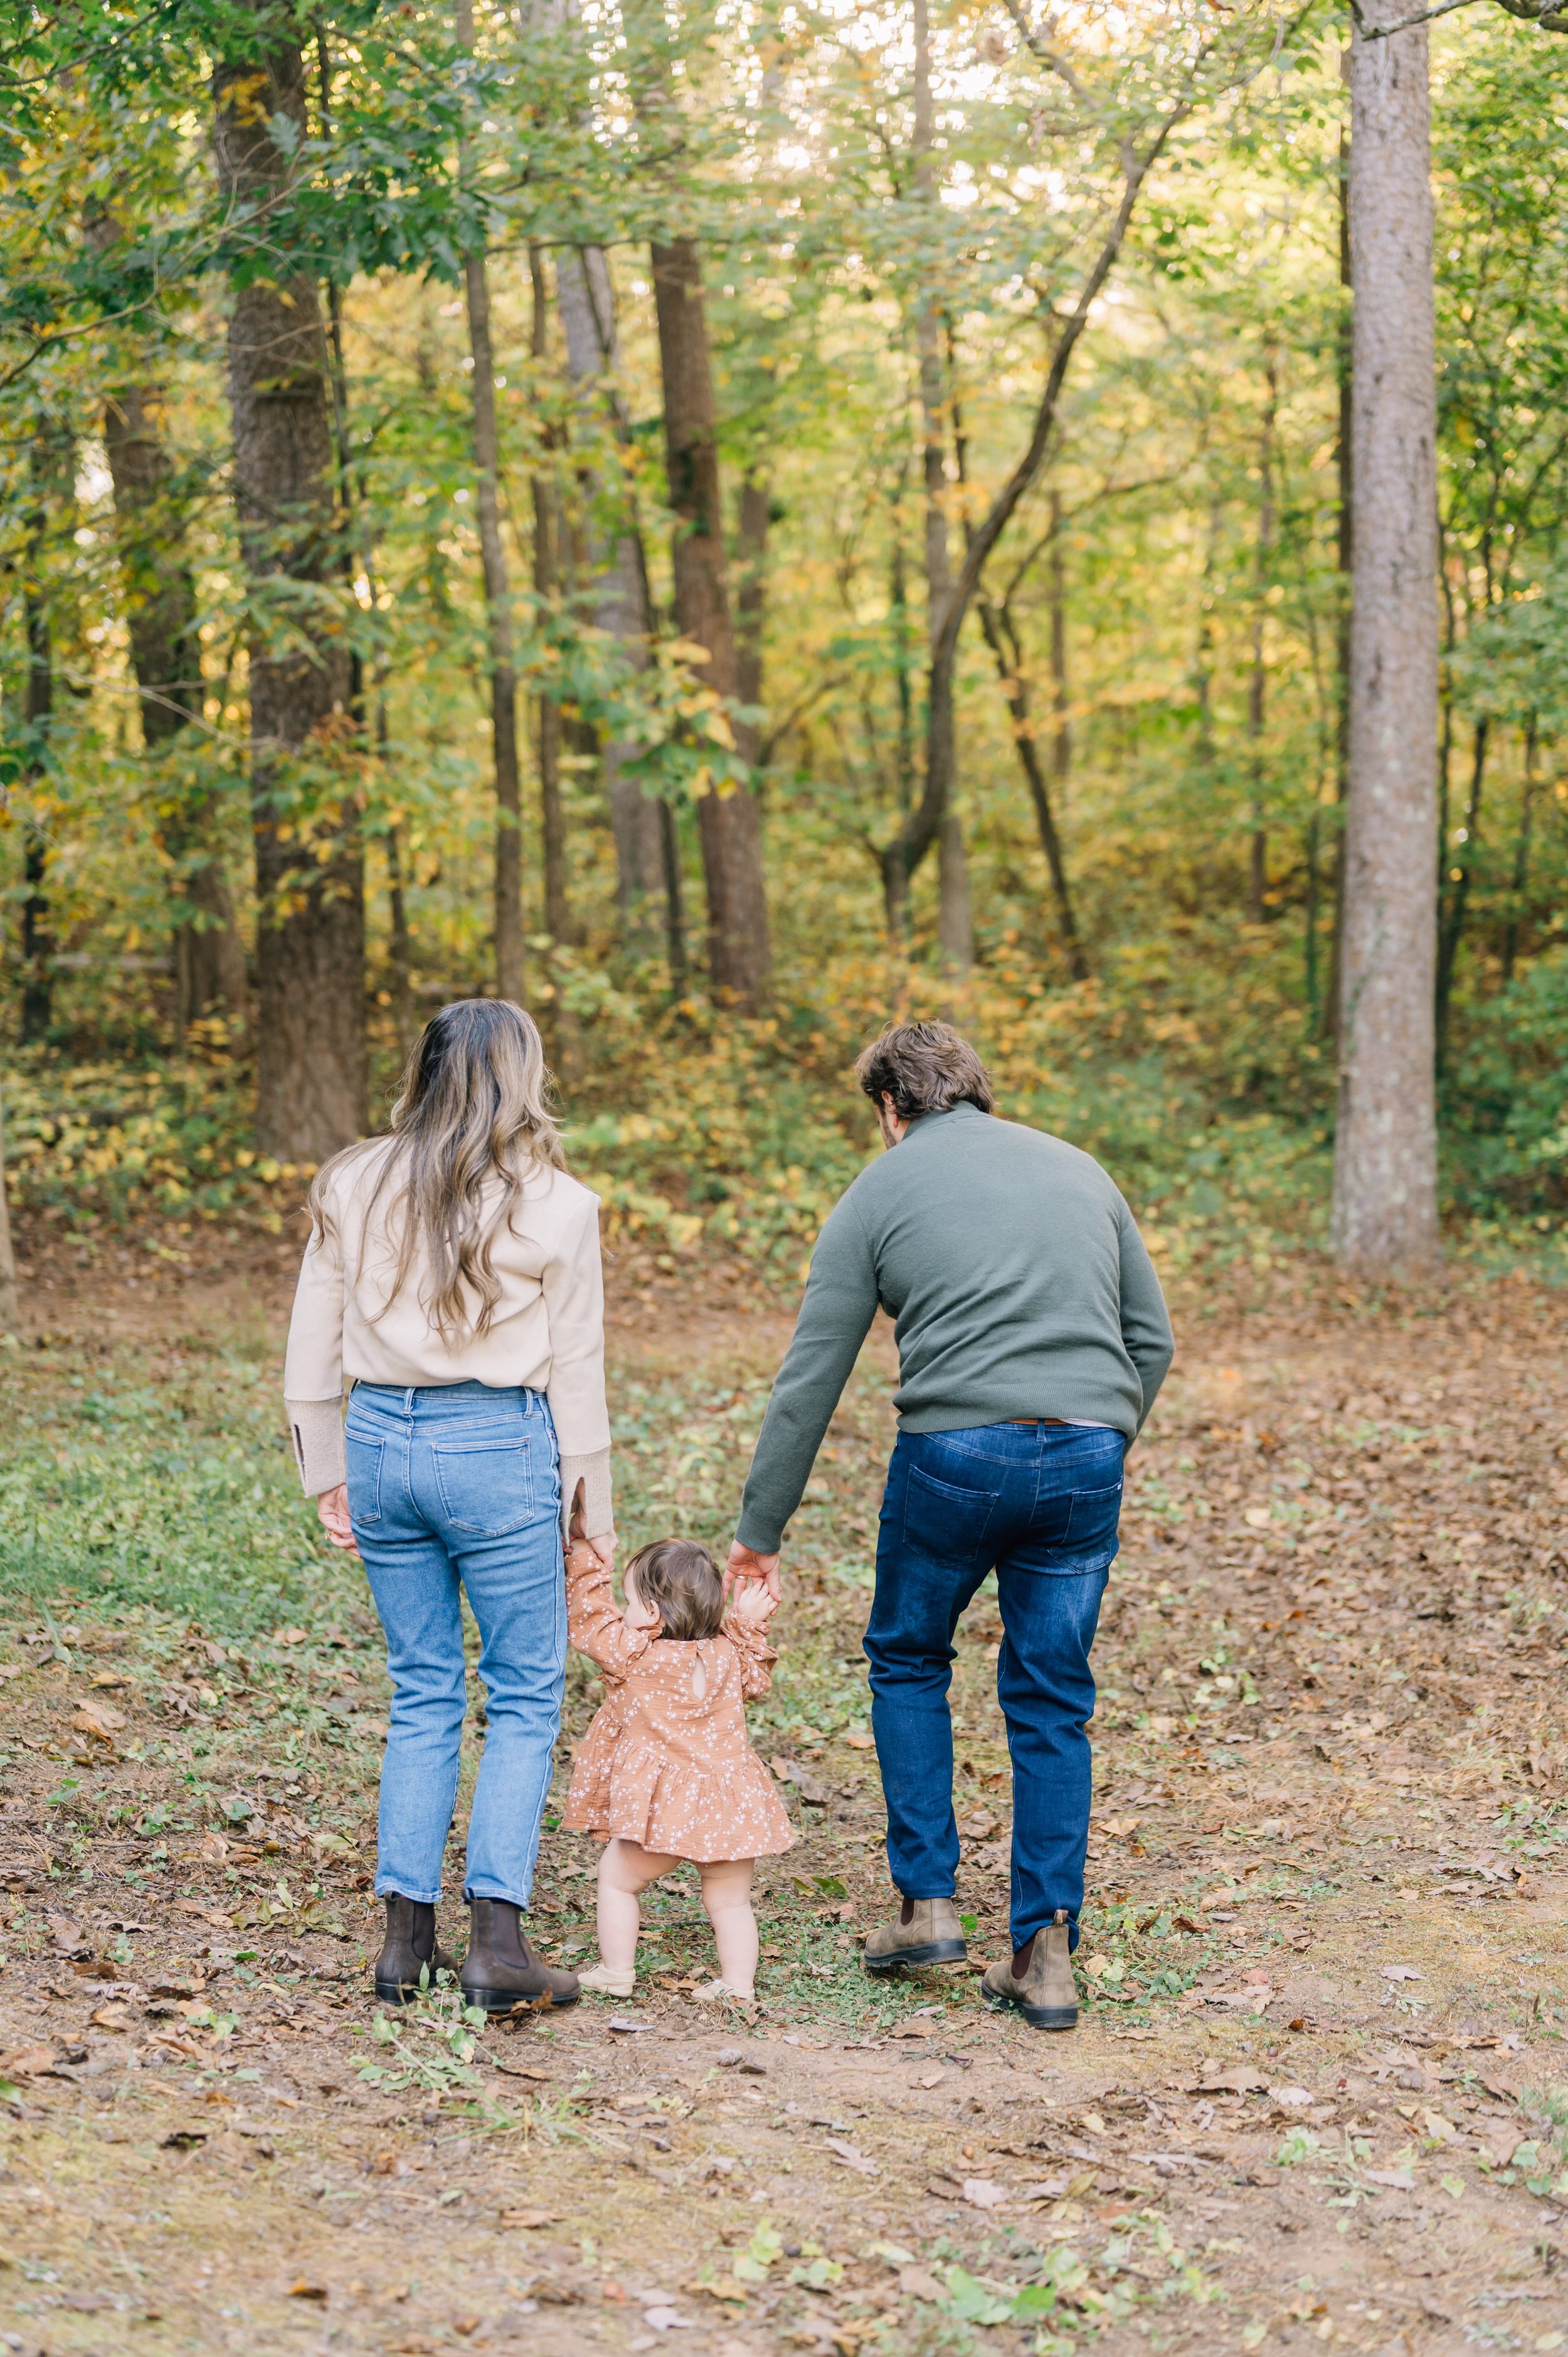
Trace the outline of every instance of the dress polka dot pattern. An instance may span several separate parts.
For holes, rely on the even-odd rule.
[[[627,1627],[614,1601],[608,1575],[591,1556],[567,1564],[569,1640],[603,1671],[607,1695],[577,1750],[563,1824],[566,1829],[635,1841],[646,1849],[701,1864],[779,1854],[793,1846],[797,1836],[768,1773],[747,1739],[743,1704],[768,1692],[775,1655],[762,1634],[732,1619],[716,1636],[685,1642]]]

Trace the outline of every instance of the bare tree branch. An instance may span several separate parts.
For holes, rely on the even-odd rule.
[[[1439,5],[1387,26],[1371,25],[1367,19],[1359,0],[1350,0],[1351,12],[1363,41],[1385,40],[1393,35],[1435,20],[1462,8],[1476,5],[1476,0],[1441,0]],[[1568,34],[1568,6],[1563,0],[1497,0],[1497,4],[1517,18],[1535,25],[1541,29]],[[1014,0],[1005,0],[1011,9]]]
[[[883,858],[901,859],[905,875],[911,875],[934,840],[941,823],[950,784],[945,750],[950,743],[953,668],[961,630],[989,556],[1037,475],[1050,438],[1069,365],[1098,297],[1121,252],[1144,182],[1178,124],[1190,113],[1195,102],[1188,96],[1169,110],[1144,151],[1123,146],[1122,198],[1072,310],[1059,328],[1028,446],[971,539],[931,653],[928,710],[928,754],[922,798]]]

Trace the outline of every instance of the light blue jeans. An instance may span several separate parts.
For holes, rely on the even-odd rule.
[[[351,1522],[386,1637],[393,1693],[380,1792],[376,1892],[434,1904],[441,1896],[441,1867],[456,1800],[467,1697],[459,1587],[466,1589],[481,1637],[479,1672],[487,1692],[488,1731],[469,1823],[465,1895],[528,1905],[562,1709],[566,1634],[558,1448],[550,1409],[542,1393],[467,1383],[410,1389],[356,1384],[346,1422],[347,1475]]]

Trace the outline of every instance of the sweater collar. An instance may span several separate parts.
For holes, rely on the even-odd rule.
[[[980,1120],[991,1117],[981,1113],[980,1109],[967,1101],[961,1101],[943,1112],[923,1114],[909,1122],[902,1143],[906,1143],[918,1133],[933,1131],[938,1125],[958,1120]]]

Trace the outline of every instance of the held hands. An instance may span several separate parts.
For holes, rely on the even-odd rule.
[[[568,1529],[568,1553],[585,1546],[605,1572],[613,1574],[617,1547],[617,1535],[613,1528],[603,1534],[589,1537],[583,1529],[584,1485],[580,1480],[572,1503]]]
[[[733,1542],[725,1573],[725,1585],[726,1595],[735,1590],[737,1608],[746,1590],[743,1583],[762,1583],[771,1601],[769,1610],[781,1600],[779,1553],[762,1556],[736,1540]]]
[[[762,1631],[778,1608],[779,1600],[760,1579],[738,1580],[734,1590],[731,1609],[734,1617],[747,1630]]]
[[[331,1544],[358,1557],[360,1552],[352,1532],[347,1485],[342,1483],[317,1494],[317,1503],[319,1521]],[[570,1544],[573,1548],[584,1547],[607,1572],[613,1572],[617,1543],[615,1530],[591,1538],[585,1536],[579,1526],[580,1508],[575,1504]]]
[[[316,1501],[320,1523],[332,1545],[358,1557],[360,1553],[351,1528],[347,1484],[341,1483],[319,1493]]]
[[[582,1571],[596,1566],[607,1573],[613,1573],[618,1537],[613,1531],[591,1541],[575,1528],[570,1534],[565,1552],[568,1567]]]

